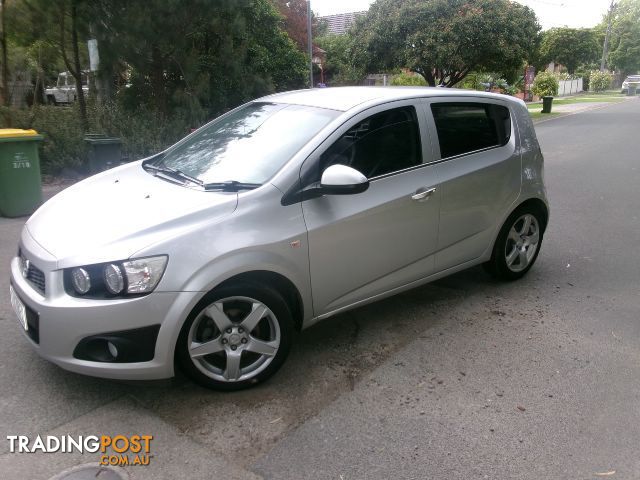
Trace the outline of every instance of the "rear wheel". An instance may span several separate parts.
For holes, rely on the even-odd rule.
[[[502,227],[495,244],[491,259],[484,265],[486,270],[495,277],[505,280],[517,280],[526,274],[535,262],[539,253],[544,231],[543,216],[539,209],[530,206],[526,206],[518,209],[510,215]]]
[[[182,370],[195,381],[205,387],[220,390],[236,390],[248,387],[267,379],[277,371],[285,360],[290,348],[293,323],[289,308],[279,293],[267,287],[249,283],[244,283],[214,290],[207,295],[190,314],[181,331],[176,349],[177,360]]]

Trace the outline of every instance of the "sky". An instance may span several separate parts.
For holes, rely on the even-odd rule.
[[[610,0],[515,0],[528,6],[534,10],[544,30],[555,27],[567,26],[576,28],[581,27],[591,27],[599,23],[608,9],[611,2]],[[373,0],[311,0],[312,11],[321,16],[332,14],[366,10]]]

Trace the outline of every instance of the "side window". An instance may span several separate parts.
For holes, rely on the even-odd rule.
[[[508,108],[499,105],[473,102],[455,103],[432,103],[431,108],[435,122],[442,159],[488,148],[503,146],[509,141],[511,133],[511,122]]]
[[[356,124],[322,154],[319,164],[318,180],[322,172],[328,167],[334,164],[340,164],[352,167],[364,174],[367,178],[371,178],[422,164],[422,157],[419,128],[415,107],[401,107],[376,114]]]

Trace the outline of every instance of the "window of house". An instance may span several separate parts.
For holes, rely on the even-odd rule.
[[[388,110],[371,116],[355,125],[322,154],[319,164],[319,174],[331,165],[338,164],[349,166],[361,172],[368,178],[376,177],[422,164],[422,157],[419,128],[415,108],[410,106]]]
[[[462,103],[433,103],[431,107],[437,131],[442,159],[489,148],[505,145],[509,140],[511,133],[511,122],[508,108],[498,105],[481,103],[466,102]]]

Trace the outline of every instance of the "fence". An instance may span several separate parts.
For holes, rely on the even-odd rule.
[[[583,78],[579,78],[574,80],[563,80],[559,81],[558,96],[566,96],[574,94],[583,91]]]

